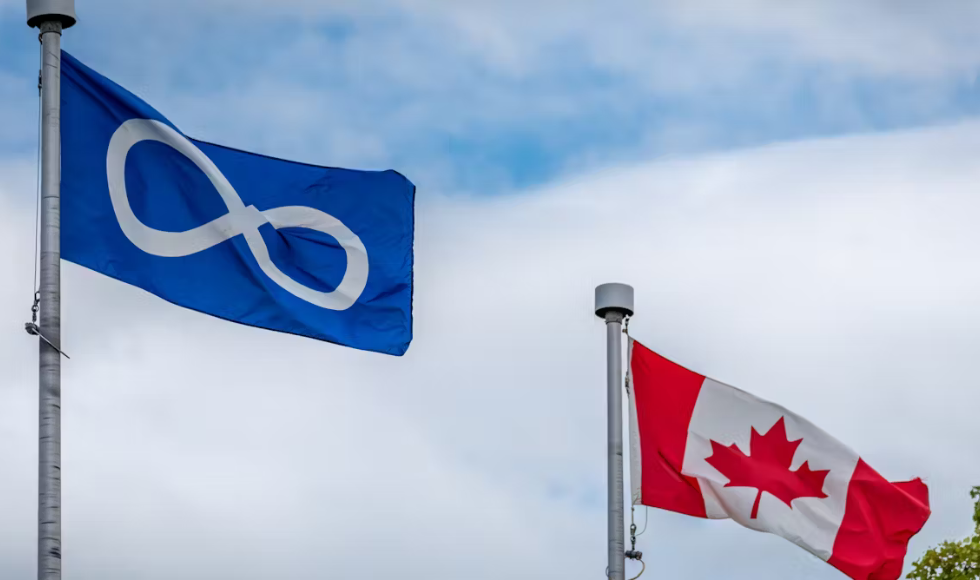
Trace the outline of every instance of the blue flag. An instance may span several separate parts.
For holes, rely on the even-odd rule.
[[[306,336],[361,349],[398,355],[406,352],[412,337],[414,185],[396,171],[357,171],[290,162],[198,141],[184,136],[170,121],[136,96],[62,52],[62,170],[62,258],[143,289],[177,305],[247,325]]]

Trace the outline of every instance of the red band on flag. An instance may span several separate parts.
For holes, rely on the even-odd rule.
[[[849,484],[845,515],[837,535],[829,563],[855,580],[896,580],[900,578],[909,540],[923,527],[930,514],[927,486],[920,479],[904,482],[890,483],[860,459]]]
[[[689,425],[704,377],[673,363],[634,341],[630,361],[637,417],[640,431],[642,466],[642,478],[640,490],[643,504],[699,517],[706,517],[704,501],[697,479],[681,474]]]

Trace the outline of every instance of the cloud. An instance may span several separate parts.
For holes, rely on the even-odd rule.
[[[387,20],[405,28],[428,27],[456,40],[455,50],[481,56],[486,63],[522,76],[554,63],[555,49],[573,49],[578,46],[600,63],[627,65],[633,73],[646,64],[647,74],[657,74],[649,59],[664,49],[677,56],[681,43],[721,62],[736,63],[741,52],[766,49],[751,56],[846,65],[871,74],[932,77],[950,74],[972,74],[980,60],[980,46],[967,24],[977,16],[978,8],[959,2],[938,2],[925,10],[916,2],[879,0],[857,4],[841,0],[813,3],[788,3],[771,0],[751,0],[737,5],[719,0],[694,0],[682,3],[627,1],[612,9],[590,1],[541,0],[532,4],[515,0],[477,0],[463,4],[446,0],[377,0],[323,3],[306,0],[289,0],[277,4],[277,14],[293,16]],[[269,14],[268,3],[258,0],[245,3],[211,0],[210,6],[226,11],[233,5],[237,13]]]
[[[753,0],[735,5],[717,0],[700,0],[696,2],[670,4],[670,10],[676,21],[712,33],[768,37],[779,40],[804,58],[850,66],[871,74],[930,77],[962,74],[973,75],[977,65],[980,47],[965,25],[965,19],[976,16],[977,7],[955,2],[939,2],[926,9],[914,2],[877,0],[858,4],[838,0],[818,3],[783,3],[770,0]]]
[[[332,576],[419,578],[587,578],[602,575],[604,564],[604,332],[592,313],[592,288],[605,281],[625,281],[637,287],[637,314],[629,327],[636,338],[682,364],[792,408],[851,446],[889,479],[925,476],[933,495],[934,517],[912,544],[912,553],[970,529],[968,488],[980,478],[972,442],[980,435],[971,411],[980,401],[972,380],[980,314],[974,254],[980,124],[964,123],[932,129],[801,142],[707,156],[605,168],[512,196],[422,195],[417,208],[416,339],[405,358],[385,357],[226,323],[181,309],[72,265],[64,265],[64,347],[73,358],[64,364],[65,554],[76,578],[271,578],[321,571]],[[28,314],[32,207],[17,193],[32,190],[31,163],[8,161],[0,175],[4,283],[0,292],[0,369],[0,462],[8,468],[0,482],[0,569],[27,575],[33,567],[36,342],[17,330]],[[637,542],[650,566],[664,577],[836,578],[838,573],[784,541],[735,526],[651,511],[648,532]]]
[[[713,0],[621,3],[615,11],[594,2],[516,1],[370,0],[355,2],[176,0],[168,3],[129,4],[124,11],[112,3],[91,2],[79,7],[80,24],[65,35],[65,47],[90,65],[145,98],[191,136],[264,153],[318,163],[373,168],[397,167],[429,190],[492,193],[521,189],[610,164],[836,134],[886,130],[961,120],[979,112],[975,74],[980,58],[980,45],[967,24],[975,20],[974,9],[963,3],[940,2],[922,14],[912,3],[831,1],[818,3],[742,2],[737,9]],[[22,155],[31,150],[36,107],[34,34],[20,23],[20,7],[10,7],[0,36],[10,57],[0,69],[7,83],[0,121],[13,128],[0,139],[0,146]]]

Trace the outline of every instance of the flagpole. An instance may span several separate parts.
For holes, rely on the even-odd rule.
[[[612,580],[625,580],[625,560],[624,551],[625,537],[624,510],[622,394],[623,390],[622,353],[622,323],[625,317],[633,314],[633,288],[627,284],[609,283],[595,287],[595,314],[606,321],[607,337],[607,429],[608,447],[607,470],[608,510],[608,563],[607,576]]]
[[[27,0],[27,24],[39,28],[42,48],[41,93],[42,125],[41,151],[40,262],[39,295],[39,418],[38,539],[38,559],[37,576],[39,580],[61,580],[61,541],[60,404],[60,337],[60,50],[61,31],[75,24],[74,0]]]

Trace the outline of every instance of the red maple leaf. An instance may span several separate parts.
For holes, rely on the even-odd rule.
[[[752,427],[750,446],[750,455],[745,455],[734,443],[728,447],[711,440],[712,454],[705,460],[731,480],[724,487],[752,487],[758,490],[750,517],[754,520],[757,516],[762,493],[767,492],[792,508],[792,500],[803,497],[828,498],[823,491],[823,484],[829,470],[811,470],[806,461],[795,471],[790,470],[793,458],[802,440],[789,441],[786,432],[784,418],[780,418],[769,431],[761,435]]]

